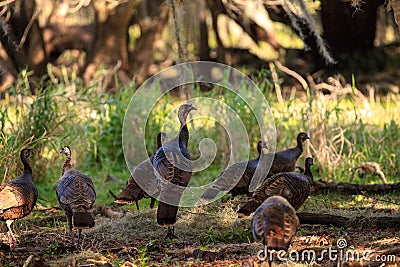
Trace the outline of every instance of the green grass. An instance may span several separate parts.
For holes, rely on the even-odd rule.
[[[73,153],[74,166],[90,176],[94,181],[98,195],[96,204],[110,204],[113,200],[108,190],[118,193],[125,185],[105,181],[107,174],[113,174],[125,182],[129,177],[123,156],[121,134],[125,111],[135,89],[128,86],[118,88],[115,94],[99,93],[92,87],[86,87],[77,79],[61,79],[49,84],[39,81],[37,93],[33,96],[27,86],[27,77],[30,73],[22,73],[15,87],[7,91],[5,99],[0,100],[0,128],[1,132],[0,169],[3,170],[1,180],[6,181],[18,175],[22,167],[18,159],[20,148],[28,146],[33,147],[36,152],[32,161],[34,177],[39,189],[39,203],[44,206],[57,205],[55,190],[64,159],[58,152],[62,145],[71,145]],[[397,182],[400,168],[400,162],[397,158],[400,153],[400,123],[399,95],[375,96],[374,103],[356,93],[353,81],[353,91],[340,95],[323,95],[318,91],[312,90],[309,96],[299,91],[294,96],[283,103],[277,102],[270,78],[270,73],[264,69],[252,76],[269,101],[277,129],[277,150],[283,149],[295,145],[295,137],[299,131],[308,131],[311,135],[311,145],[307,145],[304,156],[311,154],[315,159],[314,173],[316,178],[334,181],[348,181],[350,174],[348,169],[364,161],[374,161],[380,163],[389,182]],[[200,157],[198,143],[205,137],[212,139],[218,146],[215,159],[210,167],[201,172],[194,173],[191,185],[195,186],[209,183],[222,171],[227,162],[226,153],[229,142],[223,128],[211,120],[202,119],[189,126],[191,131],[190,150],[193,158]],[[255,146],[260,134],[256,127],[255,120],[247,105],[234,94],[221,89],[202,93],[198,88],[193,91],[194,96],[211,97],[229,105],[236,104],[238,114],[245,123],[251,145],[249,153],[251,158],[256,156]],[[154,149],[154,139],[173,106],[174,98],[167,96],[154,109],[146,129],[146,144],[150,154]],[[355,183],[380,183],[379,177],[368,176],[362,180],[356,177]],[[177,121],[173,121],[173,129],[178,127]],[[141,206],[148,207],[147,199]],[[303,157],[298,163],[303,166]]]

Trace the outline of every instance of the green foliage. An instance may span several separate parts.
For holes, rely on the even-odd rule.
[[[0,101],[0,164],[2,182],[17,176],[21,170],[21,164],[18,159],[20,149],[24,147],[32,147],[36,152],[31,161],[39,191],[39,203],[45,206],[57,204],[54,192],[64,159],[59,153],[61,145],[71,145],[73,153],[74,166],[90,176],[94,181],[98,195],[97,204],[110,204],[113,200],[108,190],[118,192],[125,184],[105,183],[104,178],[110,173],[124,181],[128,180],[129,174],[126,168],[122,147],[122,130],[125,111],[136,88],[130,86],[118,87],[115,94],[98,92],[95,86],[85,87],[76,77],[65,75],[61,78],[57,78],[49,72],[51,83],[47,83],[45,77],[37,84],[35,94],[32,94],[27,78],[30,73],[22,72],[15,86],[5,93],[5,98]],[[337,181],[348,181],[350,168],[364,161],[374,161],[380,163],[389,183],[394,181],[399,174],[400,164],[397,157],[400,153],[400,130],[398,96],[382,97],[376,95],[377,102],[370,102],[357,91],[355,77],[351,82],[351,90],[344,94],[323,95],[320,91],[310,90],[306,95],[298,91],[282,103],[277,102],[269,70],[263,69],[252,76],[270,103],[277,129],[277,149],[283,149],[295,145],[295,137],[299,131],[308,131],[311,135],[311,145],[306,148],[305,156],[310,154],[316,159],[313,168],[316,179],[322,178]],[[208,168],[193,175],[191,185],[197,186],[209,183],[222,171],[228,160],[230,140],[225,131],[218,123],[205,118],[189,124],[191,135],[189,149],[194,159],[200,157],[199,142],[206,137],[212,139],[217,146],[216,157]],[[206,93],[197,86],[193,92],[194,97],[209,97],[234,107],[244,124],[249,135],[250,147],[250,157],[256,157],[255,146],[260,136],[254,115],[248,105],[237,95],[223,88],[214,88]],[[165,95],[152,111],[146,126],[145,143],[150,154],[155,150],[155,137],[165,124],[171,132],[177,131],[179,126],[175,114],[169,114],[178,102],[170,95]],[[361,183],[380,183],[379,177],[367,176]],[[148,207],[148,200],[140,204],[144,208]],[[228,240],[228,235],[223,233],[221,238]],[[148,109],[148,103],[143,103],[143,109]],[[213,234],[210,238],[210,242],[217,235]],[[302,157],[298,165],[303,165]]]
[[[137,266],[142,267],[148,266],[149,260],[150,262],[150,257],[148,255],[146,246],[138,249],[138,254],[137,258],[135,262],[136,262]]]
[[[205,244],[208,245],[212,246],[218,243],[235,243],[252,242],[253,239],[251,229],[246,228],[242,226],[240,226],[229,228],[220,229],[213,226],[210,226],[209,230],[204,234]]]
[[[172,257],[167,254],[165,254],[163,259],[162,260],[162,265],[165,266],[171,266],[172,264]]]
[[[122,129],[126,108],[132,95],[130,94],[130,90],[126,89],[122,89],[113,95],[100,95],[96,100],[91,103],[92,112],[96,114],[95,119],[91,122],[90,127],[86,130],[94,137],[90,141],[90,149],[93,153],[89,153],[89,158],[86,159],[90,165],[94,163],[99,166],[111,166],[119,162],[123,162],[124,160],[122,146]]]
[[[333,231],[336,236],[339,237],[347,236],[348,231],[347,229],[343,227],[339,227],[331,226],[330,229],[331,227]]]
[[[49,165],[46,156],[49,148],[55,148],[57,143],[64,134],[65,127],[73,115],[69,112],[65,112],[59,104],[58,100],[64,98],[66,93],[51,85],[46,88],[39,84],[39,90],[33,95],[28,87],[22,87],[27,81],[27,76],[23,73],[18,83],[6,96],[0,108],[1,136],[0,166],[7,171],[3,179],[17,176],[21,164],[18,160],[20,150],[25,147],[31,147],[38,153],[34,157],[38,163],[33,166],[36,175],[34,177],[38,181],[45,176],[45,171]]]
[[[45,248],[45,252],[49,255],[56,255],[58,250],[58,246],[59,246],[58,242],[53,242],[55,243],[52,243]]]

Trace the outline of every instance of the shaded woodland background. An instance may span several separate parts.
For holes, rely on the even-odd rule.
[[[103,70],[102,79],[108,89],[113,88],[115,74],[120,82],[127,84],[134,81],[140,84],[147,78],[161,69],[180,61],[197,60],[211,60],[235,66],[245,66],[251,69],[258,69],[277,59],[291,69],[301,74],[314,73],[322,69],[328,72],[361,73],[368,74],[383,71],[388,64],[388,53],[399,54],[398,49],[384,50],[389,46],[395,46],[400,37],[399,31],[394,19],[394,13],[399,12],[394,1],[372,0],[363,2],[331,0],[311,1],[296,0],[264,1],[222,0],[170,1],[154,0],[150,1],[130,0],[125,1],[111,0],[9,0],[0,2],[1,26],[0,42],[1,92],[10,86],[23,69],[27,69],[33,83],[48,74],[49,67],[57,73],[60,66],[66,66],[68,73],[74,73],[89,85],[99,68]],[[399,73],[388,73],[381,78],[386,89],[395,90]]]
[[[399,183],[400,171],[400,93],[400,32],[397,23],[400,17],[400,1],[280,0],[247,1],[243,0],[59,0],[5,0],[0,2],[0,166],[2,183],[18,176],[22,168],[18,157],[21,147],[32,147],[36,152],[31,162],[40,197],[31,215],[14,223],[18,237],[17,251],[10,252],[6,249],[7,237],[4,223],[0,224],[0,266],[101,266],[106,262],[118,266],[166,266],[170,265],[205,266],[265,266],[255,256],[262,245],[254,243],[250,227],[252,218],[237,219],[236,210],[247,198],[217,201],[204,207],[180,209],[178,217],[176,240],[164,241],[164,230],[156,225],[155,209],[149,209],[149,199],[141,199],[139,212],[134,205],[115,207],[109,190],[118,193],[124,188],[129,175],[122,148],[123,119],[134,92],[151,75],[176,63],[197,60],[208,60],[232,65],[245,73],[256,83],[269,102],[277,131],[277,149],[292,147],[298,132],[307,131],[312,137],[302,156],[313,156],[314,191],[301,209],[302,224],[292,245],[294,250],[313,249],[318,251],[336,246],[337,238],[345,238],[351,246],[361,251],[370,250],[375,255],[397,255],[395,260],[386,262],[387,266],[400,265]],[[71,247],[64,213],[59,210],[55,191],[64,160],[59,153],[61,147],[67,144],[73,148],[74,166],[93,179],[97,194],[94,210],[96,226],[84,232],[83,245],[78,251]],[[214,120],[199,120],[189,126],[191,133],[190,150],[193,158],[200,158],[199,141],[206,136],[219,145],[215,161],[208,169],[193,174],[190,186],[204,185],[213,181],[228,163],[230,138]],[[257,122],[249,108],[231,91],[205,85],[192,89],[193,96],[210,97],[228,105],[234,105],[249,134],[251,157],[256,157],[255,146],[260,139]],[[154,109],[146,127],[146,146],[150,154],[155,150],[155,135],[162,129],[178,100],[168,93]],[[282,263],[276,266],[338,266],[339,262],[325,259],[319,262]],[[380,166],[386,178],[361,168],[362,164],[373,162]],[[381,262],[352,261],[342,266],[381,266]],[[297,162],[303,167],[303,157]],[[149,103],[141,103],[144,110]]]

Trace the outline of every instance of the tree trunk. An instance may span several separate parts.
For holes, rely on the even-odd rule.
[[[199,18],[199,44],[198,55],[200,60],[208,61],[211,59],[210,56],[210,51],[208,42],[209,40],[208,29],[206,21],[207,15],[207,11],[206,6],[204,0],[201,0],[200,5],[201,5]]]
[[[131,72],[135,75],[137,82],[142,83],[149,75],[149,66],[153,63],[154,59],[153,55],[154,51],[155,42],[165,28],[168,23],[169,14],[167,5],[161,0],[147,2],[148,6],[145,7],[147,16],[139,19],[139,24],[141,31],[141,35],[135,45],[134,50],[129,57],[129,61],[131,64]]]
[[[93,34],[94,30],[93,25],[73,26],[66,26],[62,24],[52,24],[46,26],[43,30],[43,36],[45,40],[45,46],[50,62],[56,61],[61,54],[66,50],[71,49],[76,49],[88,53],[94,38]]]
[[[11,16],[7,22],[3,17],[1,22],[3,31],[0,37],[0,40],[9,59],[15,67],[15,71],[10,71],[8,72],[14,75],[24,68],[34,72],[34,76],[39,77],[43,76],[46,72],[47,56],[45,52],[41,29],[38,24],[37,19],[38,14],[36,8],[34,0],[16,0],[8,6],[11,10]]]
[[[218,15],[222,13],[224,13],[224,7],[221,1],[220,0],[216,1],[210,0],[206,0],[207,6],[211,13],[212,21],[212,27],[215,34],[215,36],[217,44],[217,50],[216,48],[217,54],[217,61],[222,63],[226,63],[225,54],[225,48],[220,37],[218,29]]]
[[[11,86],[18,74],[15,67],[14,63],[10,58],[6,51],[3,47],[1,43],[0,44],[0,74],[1,72],[0,79],[0,99],[4,98],[3,97],[3,92],[8,88]]]
[[[325,37],[334,54],[343,53],[349,54],[355,52],[364,52],[372,48],[373,48],[376,28],[377,10],[378,6],[384,2],[380,0],[371,0],[362,2],[359,11],[352,7],[350,1],[332,0],[321,0],[321,15],[324,32]]]
[[[119,3],[117,6],[113,6],[114,3],[109,2],[105,0],[93,1],[95,12],[95,22],[96,34],[91,48],[87,56],[86,64],[83,75],[85,81],[89,82],[100,65],[103,64],[105,68],[115,68],[106,78],[105,84],[108,84],[113,81],[113,74],[117,73],[118,76],[122,83],[126,83],[130,80],[127,74],[129,70],[128,51],[128,29],[130,21],[136,6],[139,4],[140,0],[131,0]]]
[[[46,52],[51,63],[54,63],[62,53],[66,50],[74,49],[85,52],[87,55],[92,45],[95,31],[94,27],[94,23],[89,24],[67,23],[67,18],[70,13],[65,11],[70,9],[70,1],[65,1],[52,7],[50,6],[51,1],[47,0],[41,0],[42,2],[40,7],[42,11],[48,14],[46,18],[45,14],[38,22],[42,24],[43,32],[43,36]],[[80,18],[89,16],[93,14],[93,5],[85,8],[81,8],[74,12],[74,17],[78,22]]]

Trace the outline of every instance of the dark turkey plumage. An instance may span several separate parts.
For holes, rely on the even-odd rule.
[[[308,135],[304,132],[300,132],[297,137],[297,144],[295,147],[279,151],[274,154],[272,165],[267,177],[269,177],[275,174],[283,172],[291,172],[295,171],[297,161],[303,151],[303,143],[308,139],[310,139]],[[267,157],[268,159],[273,157]]]
[[[179,107],[178,116],[180,123],[180,129],[178,135],[172,140],[166,143],[156,151],[153,160],[154,172],[155,170],[157,185],[160,193],[159,198],[159,202],[157,212],[157,223],[162,226],[171,226],[175,224],[178,207],[183,192],[187,186],[191,177],[192,166],[190,154],[187,148],[189,137],[189,132],[186,123],[187,117],[190,111],[197,109],[189,104],[184,104]],[[168,227],[168,231],[167,236],[173,236],[174,227]]]
[[[69,146],[64,146],[60,153],[64,154],[66,158],[62,171],[62,176],[58,181],[58,185],[56,189],[57,198],[60,206],[65,212],[69,228],[72,243],[74,244],[73,228],[78,229],[78,245],[79,243],[82,229],[94,227],[95,223],[90,211],[96,198],[96,193],[91,178],[75,169],[71,166],[71,150]]]
[[[251,200],[246,203],[238,212],[240,216],[246,215],[247,216],[251,214],[259,205],[269,197],[279,195],[286,198],[289,202],[296,210],[300,208],[310,194],[311,187],[313,183],[313,176],[310,168],[313,163],[313,158],[306,158],[305,165],[305,173],[303,174],[295,172],[285,172],[277,174],[267,178],[255,191]]]
[[[249,186],[258,166],[263,148],[267,148],[266,142],[260,140],[257,145],[258,157],[254,159],[246,161],[239,162],[227,167],[216,179],[214,183],[204,192],[201,198],[205,200],[209,200],[214,198],[221,191],[230,191],[227,193],[231,194],[231,199],[238,195],[245,194],[250,195]],[[237,181],[236,185],[232,188],[234,181]]]
[[[300,223],[295,210],[286,199],[280,196],[272,196],[265,200],[256,210],[252,219],[252,231],[255,241],[261,243],[269,249],[279,250],[283,250],[287,251],[293,238],[296,233]]]
[[[13,249],[16,243],[16,239],[12,231],[11,226],[14,220],[22,218],[28,215],[33,209],[38,197],[38,191],[32,180],[32,170],[29,164],[28,159],[33,152],[31,149],[22,149],[20,153],[20,159],[24,167],[23,173],[16,178],[0,186],[0,220],[5,221],[8,229],[8,237],[11,249]]]
[[[153,196],[149,196],[145,191],[141,185],[145,185],[146,189],[150,189],[154,188],[154,191],[157,191],[156,182],[156,177],[153,168],[152,164],[154,157],[154,153],[150,158],[138,164],[136,168],[133,171],[127,183],[126,187],[117,197],[114,202],[121,205],[130,204],[135,202],[138,210],[139,210],[138,201],[139,200],[145,197],[151,197],[150,207],[153,208],[155,203],[154,194],[150,194]],[[157,134],[156,146],[156,150],[160,148],[166,137],[166,133],[161,132]]]

